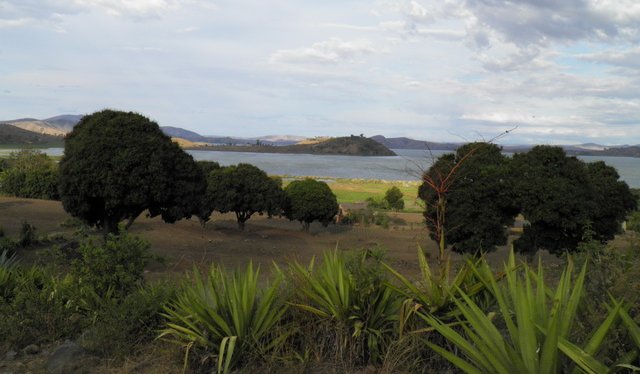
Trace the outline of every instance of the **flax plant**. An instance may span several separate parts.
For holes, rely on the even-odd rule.
[[[185,348],[185,370],[188,363],[190,352],[195,350],[201,353],[204,361],[212,359],[216,361],[216,373],[226,373],[236,368],[250,357],[258,358],[277,348],[286,338],[286,334],[280,334],[276,328],[287,308],[278,293],[282,278],[281,272],[276,268],[274,282],[263,287],[259,286],[259,269],[255,270],[250,262],[245,271],[238,271],[231,273],[218,266],[212,266],[204,280],[196,268],[193,272],[193,283],[186,286],[173,303],[165,308],[166,327],[161,331],[160,337],[176,343]]]
[[[336,249],[331,252],[325,252],[322,263],[317,267],[313,258],[307,268],[297,263],[290,264],[292,275],[297,287],[297,301],[290,304],[308,314],[317,322],[314,327],[316,334],[320,329],[330,335],[326,344],[334,350],[336,360],[345,360],[357,364],[379,363],[384,356],[387,348],[396,335],[401,298],[379,278],[380,274],[365,276],[349,269],[344,255]],[[357,266],[365,266],[366,253]]]
[[[455,328],[433,316],[425,316],[425,320],[460,351],[455,353],[428,342],[431,348],[466,373],[557,373],[563,370],[563,365],[569,362],[563,354],[562,346],[568,344],[582,294],[586,270],[586,262],[576,279],[572,282],[573,266],[571,260],[563,273],[555,290],[545,285],[541,262],[536,273],[525,266],[522,275],[508,270],[515,268],[515,260],[512,252],[505,269],[506,284],[499,285],[486,264],[477,269],[478,276],[484,280],[495,297],[498,305],[497,312],[486,313],[461,289],[457,286],[454,301],[461,313],[460,328]],[[597,353],[606,333],[615,323],[619,308],[614,308],[583,349],[587,361],[591,361],[592,355]],[[595,366],[594,372],[599,372],[604,368]],[[499,329],[503,324],[506,331]],[[499,315],[500,321],[495,321]]]
[[[451,280],[451,263],[449,257],[444,260],[440,268],[439,274],[435,274],[431,268],[422,249],[418,246],[417,253],[421,276],[416,283],[404,276],[387,264],[382,264],[395,278],[400,284],[388,283],[390,287],[406,298],[405,304],[413,302],[413,305],[405,305],[405,321],[417,313],[425,315],[436,315],[442,319],[452,319],[459,313],[454,302],[454,289],[459,288],[464,290],[467,295],[472,296],[477,295],[485,290],[485,285],[477,279],[475,270],[484,259],[480,258],[475,261],[468,260]]]

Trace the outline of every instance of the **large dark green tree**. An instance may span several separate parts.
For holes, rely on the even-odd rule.
[[[431,238],[441,244],[442,248],[451,245],[451,249],[457,252],[478,253],[494,250],[496,246],[507,244],[507,226],[512,224],[518,212],[511,181],[506,166],[509,160],[501,152],[498,146],[488,143],[471,143],[461,147],[455,153],[442,155],[423,176],[423,183],[419,188],[419,196],[425,203],[426,208],[424,214]]]
[[[574,157],[567,156],[562,148],[551,146],[536,146],[527,153],[513,155],[512,172],[522,213],[527,221],[522,236],[513,244],[516,250],[522,252],[533,252],[542,248],[556,254],[575,250],[582,240],[586,230],[590,230],[593,239],[604,241],[612,239],[619,230],[626,213],[635,207],[635,201],[626,183],[619,181],[619,177],[615,169],[600,162],[588,164]]]
[[[310,224],[314,221],[319,221],[326,227],[338,212],[338,205],[336,197],[329,187],[325,182],[308,178],[303,180],[295,180],[285,187],[286,199],[284,207],[284,213],[287,218],[301,222],[305,231],[309,230]]]
[[[158,124],[137,113],[108,110],[104,110],[83,117],[66,139],[64,155],[60,163],[60,194],[64,209],[72,215],[103,229],[105,233],[117,233],[119,221],[129,220],[128,225],[146,209],[151,217],[160,215],[164,221],[171,223],[183,218],[188,218],[197,213],[206,185],[202,171],[190,156],[161,131]]]
[[[205,200],[205,207],[210,212],[214,210],[224,213],[231,212],[235,213],[240,231],[244,229],[245,223],[255,213],[262,214],[266,213],[270,216],[280,214],[284,198],[284,193],[282,189],[282,183],[280,179],[270,177],[262,170],[252,165],[243,163],[236,165],[219,168],[211,168],[207,178],[208,185]]]

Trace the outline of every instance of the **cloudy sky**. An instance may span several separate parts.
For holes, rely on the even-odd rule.
[[[207,135],[255,136],[273,134],[319,135],[380,134],[441,141],[490,139],[504,131],[515,128],[501,143],[571,144],[593,142],[604,144],[640,144],[640,3],[636,0],[417,0],[413,1],[295,0],[0,0],[0,120],[26,117],[45,118],[60,114],[84,114],[105,108],[138,111],[163,125],[183,127]]]

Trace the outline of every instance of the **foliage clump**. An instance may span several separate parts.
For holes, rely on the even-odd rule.
[[[385,193],[384,200],[389,208],[395,211],[400,211],[404,209],[404,205],[403,194],[398,187],[394,186],[388,189]]]
[[[496,246],[506,244],[507,236],[506,226],[512,224],[518,211],[511,180],[507,167],[508,159],[501,154],[501,150],[497,145],[486,143],[472,143],[461,147],[453,154],[446,154],[440,157],[423,176],[423,183],[420,187],[418,195],[425,203],[426,208],[424,213],[430,237],[441,244],[441,251],[450,244],[455,252],[480,253],[494,250]]]
[[[512,224],[517,214],[522,214],[526,220],[522,235],[513,244],[517,251],[531,253],[543,248],[558,255],[566,251],[575,251],[587,228],[593,230],[593,238],[601,242],[612,239],[620,230],[621,224],[628,212],[636,208],[637,202],[626,183],[621,181],[615,169],[601,162],[586,163],[574,157],[568,157],[560,147],[536,146],[526,153],[515,154],[511,160],[502,154],[499,146],[487,143],[470,143],[459,148],[455,154],[446,154],[440,157],[423,176],[423,182],[419,190],[419,197],[425,201],[425,215],[431,238],[439,243],[441,259],[446,247],[450,245],[453,251],[472,253],[489,251],[506,243],[506,227]]]
[[[64,209],[73,216],[83,219],[90,225],[102,228],[105,233],[118,233],[118,222],[127,219],[130,223],[146,209],[151,216],[161,215],[164,221],[171,223],[183,218],[188,218],[199,212],[201,197],[207,187],[202,171],[190,156],[160,130],[158,124],[137,113],[104,110],[83,117],[66,139],[64,156],[60,162],[60,193]]]
[[[240,230],[244,230],[245,222],[250,219],[253,214],[257,213],[261,215],[266,213],[269,217],[280,214],[284,198],[282,187],[282,181],[278,178],[271,178],[262,170],[252,165],[241,163],[241,164],[218,168],[211,168],[207,177],[207,189],[204,201],[204,209],[210,212],[214,210],[223,213],[234,212]]]
[[[0,174],[0,190],[4,193],[18,197],[55,200],[59,199],[58,186],[59,177],[57,164],[47,155],[41,151],[35,150],[24,149],[17,152],[12,152],[6,162],[6,167]]]
[[[286,198],[284,204],[284,213],[287,218],[301,222],[305,231],[309,230],[310,224],[314,221],[320,221],[325,227],[329,224],[337,213],[339,208],[336,197],[325,182],[308,178],[303,180],[295,180],[285,187]]]

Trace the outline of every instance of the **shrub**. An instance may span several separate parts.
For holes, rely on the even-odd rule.
[[[13,272],[14,287],[8,290],[8,295],[4,301],[0,300],[0,335],[3,339],[5,348],[11,347],[20,348],[30,344],[37,344],[46,343],[74,336],[80,332],[84,324],[82,317],[76,311],[75,305],[72,300],[73,288],[71,284],[53,276],[50,271],[42,268],[34,267]]]
[[[100,355],[119,358],[129,355],[132,351],[155,338],[164,321],[162,314],[163,309],[174,296],[176,289],[169,283],[160,283],[153,285],[140,287],[121,299],[113,298],[107,298],[101,302],[96,317],[96,322],[88,331],[83,338],[82,345],[90,351]]]
[[[389,206],[386,200],[377,198],[375,197],[369,197],[365,200],[367,204],[367,208],[374,209],[389,209]]]
[[[112,291],[117,296],[124,296],[136,288],[142,282],[144,269],[152,257],[149,251],[149,243],[141,238],[130,235],[124,234],[119,236],[109,235],[105,243],[96,245],[90,242],[79,245],[79,258],[72,260],[70,272],[80,287],[85,287],[94,291],[97,295],[103,296]]]
[[[186,358],[199,358],[199,362],[209,366],[215,361],[218,373],[225,373],[251,360],[259,360],[279,346],[287,336],[278,334],[275,327],[280,321],[287,308],[285,302],[279,297],[278,290],[283,276],[276,270],[276,276],[273,283],[262,288],[258,285],[259,269],[255,270],[250,262],[245,271],[231,273],[218,266],[212,266],[205,280],[196,269],[193,273],[193,284],[186,285],[176,298],[165,310],[167,324],[159,336],[184,347]]]
[[[18,197],[48,199],[58,199],[58,175],[57,164],[45,154],[36,150],[29,150],[25,149],[11,154],[7,163],[9,167],[0,174],[0,189],[4,192]]]
[[[394,186],[386,191],[385,195],[384,200],[389,208],[394,210],[399,211],[404,209],[404,205],[403,194],[398,187]]]
[[[37,242],[36,231],[36,227],[30,224],[26,221],[23,221],[20,229],[18,243],[21,247],[29,247]]]
[[[637,233],[640,233],[640,211],[633,211],[629,216],[627,222],[627,227],[626,225],[627,230],[633,231]]]

